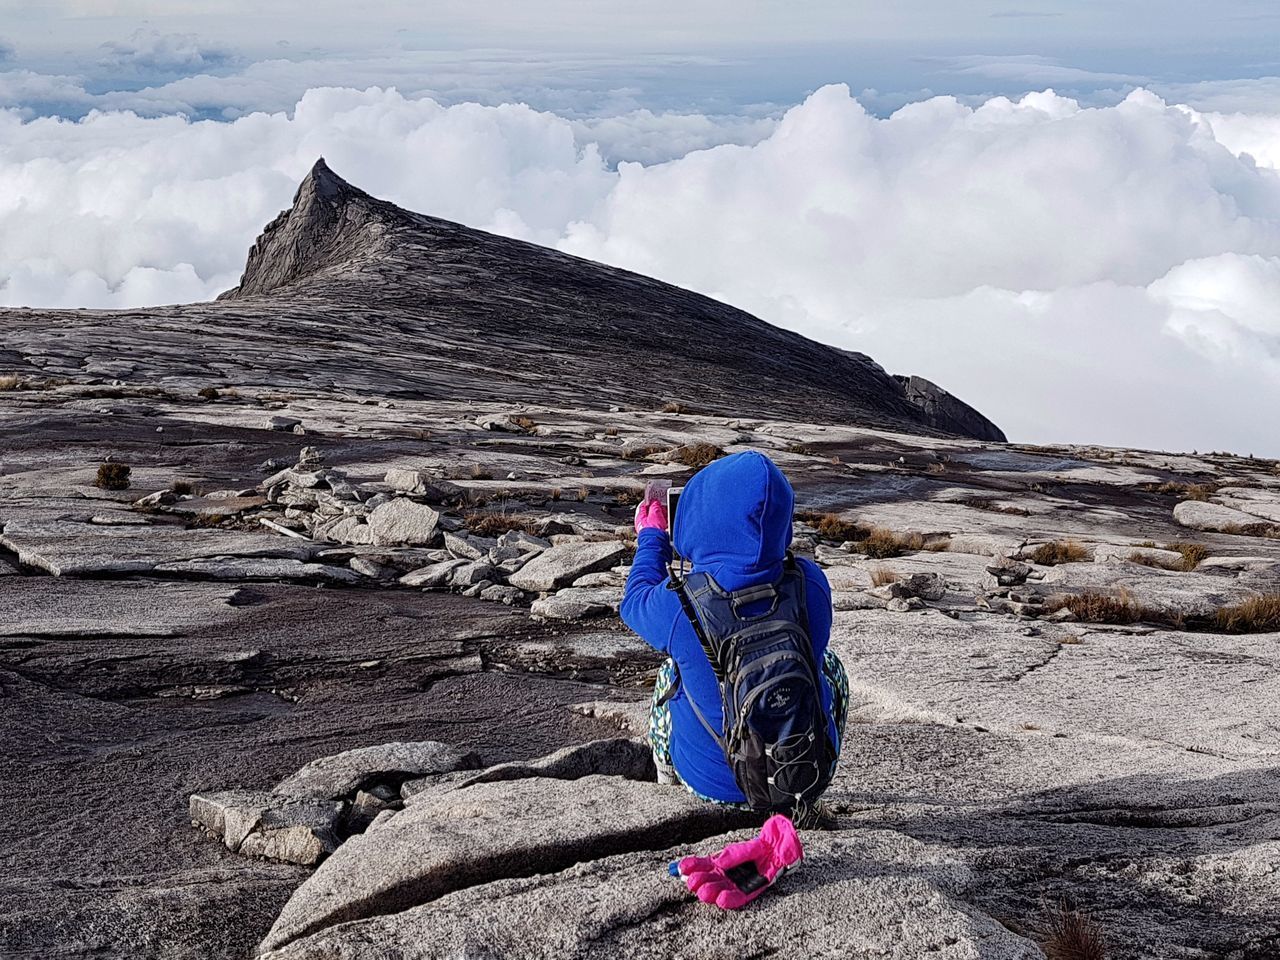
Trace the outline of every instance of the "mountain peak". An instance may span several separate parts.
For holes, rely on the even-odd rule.
[[[239,286],[222,294],[218,299],[240,299],[253,296],[270,295],[307,277],[355,272],[377,252],[378,241],[399,210],[393,205],[372,197],[335,173],[321,156],[317,160],[296,190],[291,206],[269,223],[251,248]]]

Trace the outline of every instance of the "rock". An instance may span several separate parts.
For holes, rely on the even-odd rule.
[[[1198,530],[1212,532],[1237,532],[1241,529],[1261,522],[1257,516],[1211,502],[1191,500],[1185,500],[1176,505],[1173,512],[1174,519],[1182,526]]]
[[[479,591],[479,597],[487,601],[500,602],[510,605],[514,605],[522,602],[525,596],[524,592],[514,587],[503,584],[493,584]]]
[[[898,613],[908,612],[924,608],[924,602],[916,597],[910,597],[908,598],[895,598],[888,601],[886,608],[889,612]]]
[[[747,839],[752,833],[743,831],[663,849],[648,848],[622,852],[611,846],[573,866],[513,870],[511,876],[475,885],[451,884],[455,889],[443,897],[430,896],[433,886],[411,900],[421,904],[405,911],[385,906],[376,915],[334,926],[329,923],[262,960],[363,960],[375,943],[380,954],[400,960],[451,960],[464,957],[539,960],[553,955],[558,960],[655,960],[739,957],[811,957],[817,960],[868,958],[959,960],[1042,960],[1044,955],[1034,943],[1017,935],[966,901],[973,873],[949,853],[891,831],[864,828],[850,835],[806,832],[804,865],[746,909],[729,915],[698,903],[681,883],[666,875],[667,864],[686,855],[711,856],[729,842]]]
[[[981,413],[938,385],[922,377],[895,375],[894,379],[900,384],[906,400],[920,409],[931,425],[936,428],[965,436],[1001,443],[1007,441],[1003,431]]]
[[[354,557],[349,562],[350,568],[362,576],[374,579],[395,579],[398,573],[394,568],[363,557]]]
[[[431,477],[417,470],[402,468],[392,468],[386,472],[384,482],[394,490],[401,493],[419,496],[438,501],[458,496],[463,492],[462,487],[443,479]]]
[[[160,563],[153,568],[155,573],[208,578],[218,580],[281,580],[319,582],[343,585],[358,583],[361,577],[354,571],[328,565],[288,559],[241,557],[209,557],[182,561]]]
[[[265,423],[266,428],[273,431],[292,432],[294,428],[301,425],[301,420],[293,417],[285,416],[271,416]]]
[[[565,586],[584,574],[609,568],[627,553],[627,546],[618,540],[597,542],[570,543],[554,546],[534,558],[509,577],[509,582],[520,589],[535,592],[549,591]]]
[[[648,724],[651,705],[649,699],[639,701],[615,701],[599,700],[569,705],[569,710],[574,713],[615,724],[623,733],[633,737],[644,738],[648,733]]]
[[[142,509],[171,505],[178,502],[179,496],[169,490],[161,490],[143,497],[134,502],[134,506]]]
[[[480,783],[539,777],[566,780],[575,780],[594,775],[605,775],[639,781],[656,782],[656,773],[649,744],[640,740],[625,738],[613,738],[569,746],[537,760],[502,764],[491,767],[469,778],[461,785],[466,787]]]
[[[401,577],[399,581],[401,585],[429,590],[446,588],[449,584],[454,571],[468,562],[460,559],[451,559],[427,566],[410,572]]]
[[[276,794],[321,800],[343,798],[376,782],[398,782],[412,777],[480,767],[480,758],[476,753],[434,741],[394,742],[355,749],[313,760],[277,786]]]
[[[190,819],[217,837],[233,852],[308,866],[316,865],[335,849],[339,843],[337,831],[344,804],[340,802],[283,797],[259,791],[232,791],[191,795],[189,805]]]
[[[574,621],[607,615],[611,608],[606,604],[594,600],[567,598],[557,593],[536,600],[531,604],[530,612],[535,616],[553,620]]]
[[[497,546],[497,540],[473,535],[445,532],[443,536],[445,548],[455,557],[471,560],[479,560],[489,555],[490,551]]]
[[[1256,596],[1256,591],[1228,576],[1197,571],[1189,572],[1176,572],[1125,562],[1114,562],[1103,564],[1074,563],[1055,566],[1046,575],[1043,582],[1045,589],[1056,592],[1098,592],[1111,593],[1123,589],[1133,604],[1169,617],[1194,618],[1211,617],[1218,608]]]
[[[314,446],[304,446],[300,451],[297,463],[298,467],[311,466],[316,466],[322,464],[326,458],[325,454],[318,448]]]
[[[491,581],[486,579],[466,587],[460,591],[462,596],[470,598],[478,598],[484,590],[496,585]]]
[[[473,587],[483,583],[491,584],[500,579],[500,573],[494,566],[485,561],[468,561],[460,564],[450,573],[449,584],[455,588],[464,588]]]
[[[448,793],[414,795],[402,812],[373,824],[366,832],[347,841],[299,887],[260,946],[261,951],[275,950],[338,925],[391,913],[402,913],[452,892],[508,877],[544,874],[565,869],[580,861],[629,850],[648,850],[694,841],[746,823],[742,813],[700,801],[683,789],[594,774],[577,780],[530,778],[478,784]]]
[[[936,601],[942,599],[946,592],[946,583],[937,573],[914,573],[890,585],[891,588],[897,588],[896,596],[904,598],[918,597],[924,600]]]
[[[351,545],[372,545],[374,541],[372,526],[352,516],[341,516],[316,524],[312,529],[313,538]]]
[[[572,586],[576,588],[596,588],[601,587],[616,588],[624,586],[625,579],[611,572],[598,572],[586,574],[574,580]]]
[[[389,802],[385,798],[363,790],[357,790],[346,815],[346,822],[349,831],[353,833],[363,832],[376,818],[380,813],[398,808],[399,804]]]
[[[368,516],[368,523],[373,536],[373,542],[380,545],[397,544],[425,544],[431,541],[435,535],[440,514],[430,507],[405,498],[396,498],[374,508]]]

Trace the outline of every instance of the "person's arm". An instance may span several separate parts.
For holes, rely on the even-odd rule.
[[[831,588],[827,579],[821,568],[806,558],[800,558],[799,563],[805,575],[805,581],[810,635],[815,653],[820,661],[828,645],[833,619],[833,609]]]
[[[620,612],[624,622],[654,648],[667,653],[675,619],[675,607],[679,601],[666,586],[667,568],[672,558],[671,540],[665,528],[665,513],[656,502],[647,509],[645,504],[637,515],[638,540],[636,553],[625,587]]]

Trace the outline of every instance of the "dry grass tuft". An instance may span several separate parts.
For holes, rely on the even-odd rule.
[[[924,543],[923,549],[930,552],[948,552],[951,547],[951,540],[946,537],[937,538],[929,540]]]
[[[537,422],[527,415],[511,415],[507,418],[511,424],[527,434],[535,434],[538,426]]]
[[[786,452],[799,455],[816,457],[824,455],[821,450],[804,443],[798,442],[787,445],[785,449]]]
[[[1210,550],[1205,545],[1192,542],[1173,542],[1165,545],[1165,549],[1176,551],[1181,554],[1183,559],[1180,569],[1184,571],[1194,570],[1200,563],[1210,555]]]
[[[1130,624],[1142,622],[1153,623],[1176,629],[1182,629],[1185,625],[1180,618],[1150,607],[1137,603],[1127,589],[1122,587],[1114,592],[1087,590],[1077,594],[1060,594],[1050,597],[1046,602],[1046,613],[1052,613],[1062,609],[1069,609],[1080,622],[1107,624]]]
[[[1074,908],[1069,902],[1063,901],[1050,918],[1048,939],[1041,945],[1047,960],[1107,960],[1106,941],[1102,927],[1087,914]]]
[[[904,534],[884,528],[877,527],[872,529],[865,539],[854,543],[853,550],[875,559],[885,559],[900,556],[906,553],[918,552],[924,549],[924,539],[920,534],[910,533]]]
[[[477,480],[489,480],[493,479],[493,474],[482,465],[477,463],[471,466],[469,472],[470,479]]]
[[[973,496],[952,501],[954,502],[975,509],[996,513],[1025,517],[1030,516],[1030,511],[1022,508],[1005,505],[992,498]]]
[[[131,468],[127,465],[119,463],[110,462],[101,464],[98,468],[93,485],[102,489],[116,491],[127,490],[130,485]]]
[[[199,514],[194,517],[188,527],[195,528],[214,528],[219,527],[228,521],[228,517],[222,514],[212,513],[214,514]]]
[[[535,519],[531,517],[487,511],[472,511],[465,514],[463,518],[464,524],[469,531],[480,536],[496,537],[513,530],[518,530],[533,534],[537,532],[537,524]]]
[[[1240,602],[1236,604],[1218,609],[1215,614],[1214,622],[1218,629],[1232,633],[1280,632],[1280,593],[1272,593]]]
[[[674,401],[669,401],[660,408],[659,412],[669,414],[684,414],[690,412],[688,406],[682,402]]]
[[[796,519],[814,527],[823,539],[840,542],[865,539],[870,532],[868,528],[854,521],[848,521],[834,513],[822,513],[811,511],[801,511],[796,514]]]
[[[1072,540],[1066,541],[1054,541],[1042,544],[1035,549],[1030,558],[1036,564],[1050,566],[1067,563],[1088,561],[1092,558],[1089,552],[1082,544]]]
[[[876,567],[871,572],[871,582],[874,587],[880,587],[900,580],[901,579],[898,573],[886,567]]]
[[[23,385],[22,379],[16,375],[0,376],[0,392],[6,392],[20,389]]]
[[[670,460],[699,470],[725,455],[725,451],[715,445],[704,442],[700,442],[679,447],[670,454]]]
[[[170,489],[172,493],[180,495],[190,495],[195,492],[193,484],[188,480],[175,479],[171,484]]]
[[[1194,484],[1174,481],[1168,481],[1159,484],[1153,483],[1146,484],[1142,487],[1144,491],[1175,496],[1183,500],[1207,501],[1211,495],[1217,491],[1219,484],[1212,482],[1198,483]]]
[[[219,390],[211,386],[207,386],[202,388],[197,392],[197,396],[202,399],[209,401],[214,401],[220,398],[221,394]]]

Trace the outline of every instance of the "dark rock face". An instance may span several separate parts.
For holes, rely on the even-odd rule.
[[[319,160],[300,186],[292,206],[269,224],[250,252],[241,283],[212,303],[127,311],[0,311],[5,347],[21,360],[17,370],[79,382],[105,361],[128,360],[130,381],[202,388],[228,384],[399,398],[528,402],[592,408],[654,409],[674,401],[700,412],[870,426],[928,435],[1001,436],[984,418],[956,416],[948,403],[941,416],[912,402],[892,376],[864,355],[819,344],[715,300],[629,272],[399,209],[346,183]]]
[[[918,376],[894,375],[905,393],[906,399],[922,411],[930,426],[945,432],[987,441],[1006,442],[1006,436],[999,427],[979,412],[950,393],[927,379]]]
[[[250,250],[245,271],[238,286],[220,296],[220,300],[272,294],[307,279],[359,268],[360,261],[372,258],[383,252],[384,225],[398,220],[401,212],[393,205],[377,200],[347,183],[331,171],[321,157],[295,193],[292,207],[282,212],[268,224]]]

